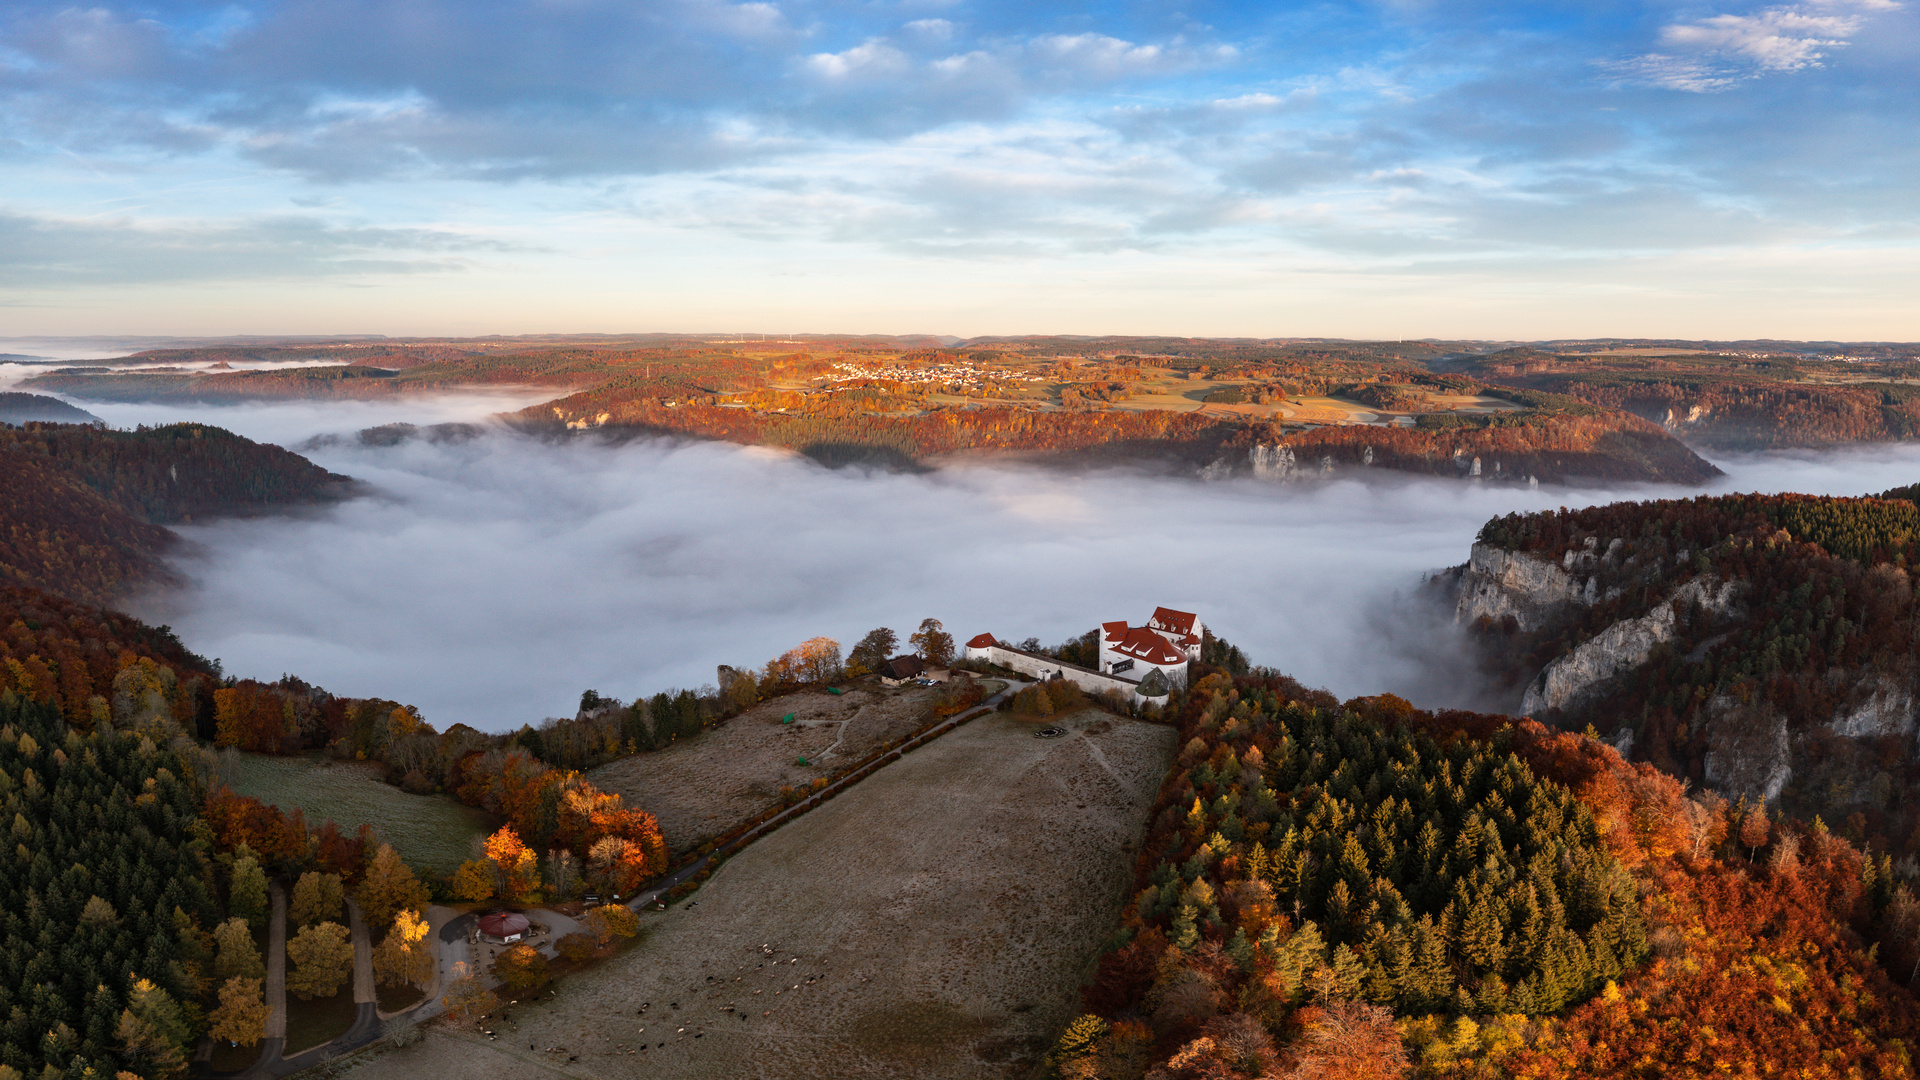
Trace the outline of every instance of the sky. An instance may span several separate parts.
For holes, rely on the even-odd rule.
[[[0,3],[0,336],[63,334],[690,332],[1093,333],[1526,339],[1589,336],[1907,340],[1918,339],[1920,15],[1902,0],[1631,0],[1009,3],[986,0],[321,0]]]
[[[473,422],[520,403],[507,394],[464,394],[401,402],[187,406],[87,404],[116,427],[194,418],[292,448],[363,483],[366,495],[323,510],[176,528],[189,542],[173,557],[188,586],[134,601],[132,614],[174,628],[191,650],[220,659],[229,674],[271,680],[290,672],[340,695],[392,698],[416,706],[441,730],[457,722],[499,731],[573,712],[585,688],[622,699],[715,682],[717,664],[756,668],[810,637],[826,634],[848,648],[871,628],[889,626],[904,639],[925,617],[939,618],[960,643],[980,633],[1053,645],[1109,620],[1143,624],[1157,604],[1191,612],[1254,660],[1346,697],[1391,690],[1422,705],[1514,710],[1518,700],[1488,695],[1449,609],[1422,586],[1427,573],[1463,562],[1486,520],[1511,512],[1730,490],[1860,494],[1908,484],[1920,473],[1920,445],[1721,458],[1726,474],[1704,488],[1503,486],[1388,474],[1299,486],[1109,469],[1079,471],[968,463],[917,475],[824,467],[785,452],[713,442],[533,440],[494,427],[478,439],[362,446],[354,432],[371,424]]]

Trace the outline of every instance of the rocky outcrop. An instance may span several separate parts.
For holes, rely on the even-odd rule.
[[[1521,712],[1529,714],[1564,709],[1610,679],[1644,664],[1656,646],[1673,640],[1677,610],[1686,610],[1696,603],[1712,617],[1723,615],[1733,606],[1737,592],[1734,583],[1703,576],[1686,582],[1667,600],[1642,617],[1615,622],[1599,634],[1547,665],[1522,697]]]
[[[1730,796],[1770,802],[1776,800],[1792,775],[1790,740],[1785,716],[1773,709],[1745,707],[1726,695],[1717,696],[1708,704],[1712,720],[1708,728],[1709,749],[1703,759],[1706,784]]]
[[[1873,738],[1894,735],[1904,736],[1912,734],[1916,729],[1915,699],[1911,688],[1901,686],[1882,676],[1865,700],[1852,707],[1838,710],[1830,726],[1833,734],[1855,738]]]
[[[1462,623],[1472,623],[1483,617],[1498,621],[1513,616],[1521,631],[1533,631],[1586,598],[1572,576],[1560,565],[1527,553],[1510,551],[1484,543],[1475,543],[1468,564],[1461,568],[1456,605],[1456,619]]]

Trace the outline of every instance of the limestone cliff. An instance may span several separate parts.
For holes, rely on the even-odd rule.
[[[1683,611],[1696,604],[1710,617],[1721,617],[1733,608],[1737,593],[1736,584],[1702,576],[1688,581],[1673,593],[1667,602],[1656,604],[1647,615],[1615,622],[1595,636],[1547,665],[1525,692],[1520,709],[1529,714],[1565,709],[1605,682],[1646,662],[1655,647],[1675,639],[1676,609]]]
[[[1474,543],[1469,562],[1458,570],[1456,618],[1467,625],[1483,618],[1497,622],[1512,616],[1521,631],[1532,632],[1563,616],[1568,608],[1582,603],[1586,595],[1563,566],[1527,553],[1512,552],[1489,544]]]

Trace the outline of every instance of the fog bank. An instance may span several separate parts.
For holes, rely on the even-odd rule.
[[[907,634],[922,617],[938,617],[961,642],[979,632],[1055,643],[1113,618],[1142,622],[1157,604],[1193,611],[1252,658],[1343,696],[1392,690],[1425,705],[1504,706],[1480,697],[1454,628],[1403,602],[1426,572],[1463,561],[1480,525],[1504,512],[1692,493],[1676,488],[1533,490],[1389,476],[1296,489],[1246,481],[1212,483],[1119,470],[1075,473],[972,464],[920,475],[831,470],[781,452],[708,443],[544,443],[497,430],[472,442],[366,447],[349,438],[309,456],[369,484],[376,493],[312,515],[183,528],[197,550],[180,561],[193,587],[136,605],[139,614],[174,625],[191,649],[223,659],[228,672],[270,679],[291,672],[338,693],[409,701],[441,728],[458,721],[497,730],[572,711],[584,687],[621,697],[713,682],[715,664],[758,665],[809,636],[827,634],[847,645],[876,625]],[[1712,489],[1865,493],[1920,479],[1920,447],[1826,454],[1752,456],[1720,461],[1730,474]],[[478,419],[490,406],[467,396],[439,401],[191,410],[198,418],[285,445],[371,423]],[[116,424],[178,418],[174,410],[90,405]]]

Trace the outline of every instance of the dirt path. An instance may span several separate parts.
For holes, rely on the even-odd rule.
[[[266,979],[264,985],[265,1000],[270,1010],[262,1041],[285,1039],[287,1028],[286,982],[286,923],[287,901],[285,893],[277,881],[269,883],[271,915]]]

